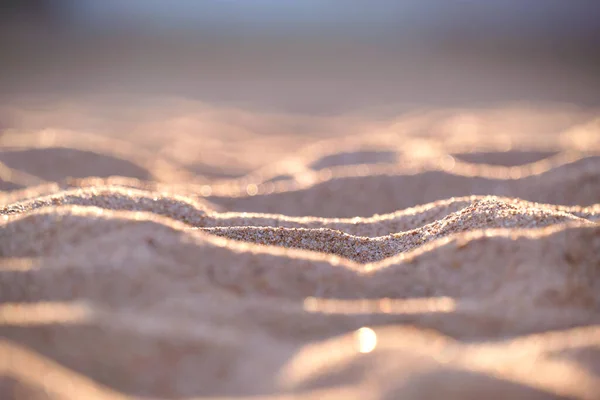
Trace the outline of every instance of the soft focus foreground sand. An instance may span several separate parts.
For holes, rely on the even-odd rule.
[[[335,117],[307,117],[246,112],[172,100],[122,108],[107,100],[74,104],[20,105],[1,110],[8,127],[0,136],[0,399],[43,399],[200,398],[205,397],[389,399],[569,398],[598,399],[600,382],[600,113],[562,105],[533,107],[521,105],[487,110],[432,110],[394,116],[382,111]]]

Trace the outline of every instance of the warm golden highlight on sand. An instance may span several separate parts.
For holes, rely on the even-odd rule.
[[[0,399],[184,399],[207,398],[330,399],[552,399],[559,398],[598,399],[600,385],[600,113],[566,106],[516,107],[498,109],[424,111],[393,118],[362,115],[322,118],[252,113],[174,101],[124,113],[102,105],[110,124],[98,121],[83,105],[57,105],[52,115],[24,107],[4,110],[14,126],[0,135]]]

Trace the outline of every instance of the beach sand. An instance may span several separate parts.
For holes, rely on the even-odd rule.
[[[0,135],[0,399],[192,399],[196,398],[333,399],[519,399],[598,398],[600,383],[600,111],[561,104],[517,104],[504,107],[472,109],[430,109],[395,115],[373,111],[333,116],[305,116],[227,108],[174,99],[131,103],[125,108],[107,98],[39,106],[17,103],[0,111],[6,128]]]

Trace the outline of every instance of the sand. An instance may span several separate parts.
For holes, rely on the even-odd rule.
[[[9,126],[0,136],[0,399],[183,399],[206,398],[324,399],[468,399],[491,398],[540,399],[568,398],[597,399],[600,384],[600,112],[566,105],[514,105],[489,109],[426,110],[394,116],[372,113],[315,117],[234,110],[175,100],[118,108],[109,102],[88,100],[73,104],[53,104],[52,112],[23,103],[1,111]]]

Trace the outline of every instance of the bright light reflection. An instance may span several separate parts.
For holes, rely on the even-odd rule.
[[[246,191],[249,196],[254,196],[258,194],[258,186],[255,184],[248,184],[246,188]]]
[[[304,310],[308,312],[330,314],[410,314],[433,313],[449,313],[455,311],[456,305],[454,299],[446,297],[418,298],[408,299],[392,299],[388,298],[374,299],[362,299],[348,300],[307,297],[304,301],[303,306]]]
[[[44,325],[60,323],[61,324],[78,323],[83,321],[89,317],[90,313],[87,307],[81,304],[62,302],[39,302],[37,303],[5,303],[0,306],[0,326],[27,326]]]
[[[354,335],[357,343],[358,351],[361,353],[369,353],[374,350],[377,344],[377,336],[375,332],[371,329],[367,327],[363,327],[355,331]]]

